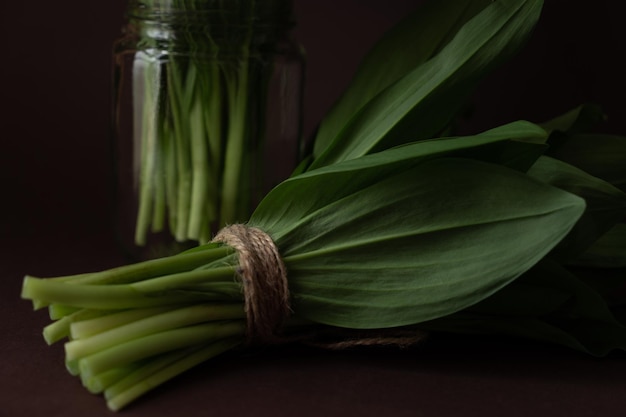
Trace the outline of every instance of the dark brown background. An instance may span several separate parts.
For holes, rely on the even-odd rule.
[[[122,25],[125,2],[120,0],[89,6],[80,1],[49,2],[40,0],[27,2],[7,2],[0,15],[1,62],[0,73],[3,110],[0,114],[3,141],[0,151],[0,181],[3,197],[0,207],[0,234],[35,237],[50,228],[86,234],[102,229],[107,217],[108,151],[109,142],[110,48]],[[476,109],[471,129],[478,130],[522,118],[541,121],[586,101],[597,101],[604,105],[611,118],[610,131],[626,133],[626,103],[623,99],[626,88],[626,29],[622,24],[619,2],[597,0],[592,2],[549,0],[535,35],[519,56],[488,79],[473,99]],[[305,132],[310,133],[349,80],[361,57],[383,31],[419,4],[419,0],[358,1],[354,0],[296,0],[296,11],[299,24],[294,34],[307,49],[308,77],[305,102]]]
[[[0,331],[0,417],[109,415],[101,399],[89,395],[63,370],[61,346],[46,347],[39,335],[46,315],[31,313],[29,304],[18,300],[21,279],[24,273],[46,276],[104,268],[123,262],[112,241],[108,219],[110,47],[121,28],[124,2],[44,1],[5,2],[0,13],[0,98],[3,105],[0,118]],[[626,360],[620,353],[598,361],[563,349],[485,340],[452,339],[434,342],[421,349],[404,352],[367,350],[348,353],[331,353],[300,349],[279,349],[252,355],[229,357],[196,370],[125,412],[131,416],[194,415],[239,416],[250,413],[255,415],[466,416],[526,416],[530,415],[621,416],[626,408]],[[589,100],[602,103],[611,117],[604,130],[626,134],[626,66],[626,37],[620,3],[607,0],[583,1],[547,0],[543,17],[527,49],[485,82],[473,100],[477,110],[468,129],[477,131],[520,118],[542,121]],[[421,2],[405,0],[295,0],[299,25],[295,34],[308,52],[308,79],[305,101],[305,131],[309,134],[349,80],[361,56],[385,29]]]

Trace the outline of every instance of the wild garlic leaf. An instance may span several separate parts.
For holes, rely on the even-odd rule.
[[[545,144],[530,140],[532,138],[519,138],[493,143],[480,148],[470,149],[463,153],[463,156],[470,158],[501,165],[523,172],[525,172],[544,154],[548,147]],[[547,135],[538,136],[534,138],[540,140]]]
[[[597,240],[584,252],[571,262],[572,265],[600,268],[626,268],[626,223],[618,223],[611,228],[608,232],[603,235]],[[618,279],[623,283],[623,276]]]
[[[551,343],[565,346],[572,349],[589,353],[586,347],[574,336],[567,331],[541,317],[530,315],[517,317],[513,316],[463,311],[455,314],[421,324],[418,328],[426,331],[435,332],[461,334],[470,334],[503,336]]]
[[[310,204],[302,217],[290,219],[288,226],[272,235],[282,254],[288,270],[294,310],[299,317],[330,325],[354,328],[378,328],[418,323],[458,311],[487,297],[513,280],[540,260],[566,235],[584,210],[584,201],[575,196],[534,180],[519,172],[497,165],[459,158],[439,158],[412,165],[396,165],[397,169],[383,175],[379,172],[366,184],[357,176],[353,177],[358,186],[352,188],[346,180],[334,181],[333,176],[340,178],[345,172],[328,170],[325,176],[326,192],[339,197],[327,199],[324,204]],[[315,188],[306,187],[309,193],[294,200],[316,200],[311,193]],[[289,212],[277,211],[273,215],[281,217]],[[250,222],[264,229],[264,223]]]
[[[602,121],[606,119],[606,116],[599,105],[592,103],[585,103],[565,113],[550,120],[540,124],[545,129],[550,133],[556,132],[571,134],[585,133],[588,132]]]
[[[421,141],[401,146],[381,152],[310,171],[294,176],[275,187],[260,203],[250,219],[250,223],[257,225],[275,238],[279,238],[283,234],[298,220],[313,212],[319,208],[338,200],[374,182],[427,159],[439,158],[445,156],[459,156],[506,165],[518,165],[517,161],[511,161],[506,149],[512,142],[523,141],[527,143],[543,143],[547,137],[546,131],[531,122],[518,121],[471,136],[443,138]]]
[[[626,137],[617,135],[586,133],[563,136],[557,143],[551,144],[551,148],[548,154],[557,159],[564,161],[581,169],[614,185],[626,192]]]
[[[461,333],[493,334],[506,335],[559,344],[598,356],[604,356],[613,350],[626,348],[625,326],[612,311],[606,299],[591,286],[571,272],[552,260],[545,258],[509,285],[485,300],[458,313],[419,326],[432,331],[449,331]],[[533,294],[538,298],[530,299],[528,294]]]
[[[490,0],[429,0],[383,35],[367,54],[359,66],[350,84],[325,117],[319,127],[314,144],[314,155],[319,155],[340,132],[346,123],[369,101],[387,87],[421,64],[435,56],[456,34],[463,25],[492,1]]]
[[[626,217],[626,193],[606,182],[562,161],[546,156],[541,156],[528,172],[529,176],[584,198],[586,202],[586,211],[570,233],[558,246],[555,250],[555,255],[564,260],[571,260],[589,247],[601,236]]]
[[[335,137],[322,139],[310,168],[311,169],[354,158],[412,141],[434,137],[445,127],[480,79],[496,65],[511,56],[526,39],[538,19],[542,5],[541,0],[497,0],[492,2],[464,25],[439,53],[415,68],[373,97],[353,115],[340,115],[345,125],[336,131]],[[441,7],[446,7],[447,2],[439,2]]]
[[[544,286],[538,286],[528,282],[524,279],[526,273],[491,296],[463,311],[482,314],[496,314],[502,317],[511,317],[515,318],[524,317],[540,317],[554,312],[564,305],[571,297],[570,293],[554,288],[548,288]]]
[[[626,349],[626,336],[624,324],[617,319],[605,298],[576,274],[549,258],[545,258],[536,266],[520,277],[520,282],[532,284],[541,288],[556,289],[570,294],[570,300],[557,310],[546,316],[546,321],[558,326],[567,331],[581,343],[590,354],[602,356],[615,349]]]

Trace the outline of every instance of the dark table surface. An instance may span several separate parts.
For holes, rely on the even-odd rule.
[[[595,358],[562,348],[507,339],[434,335],[420,346],[404,350],[389,348],[362,348],[345,351],[328,351],[300,346],[287,346],[231,353],[205,363],[158,388],[120,413],[130,416],[241,416],[251,414],[259,416],[431,416],[435,417],[460,416],[623,416],[626,409],[626,355],[618,352],[603,358]],[[44,234],[35,239],[3,241],[0,285],[2,328],[0,343],[0,417],[111,416],[102,397],[90,394],[64,369],[62,344],[47,346],[41,336],[41,329],[48,321],[46,310],[33,313],[31,303],[19,299],[22,274],[63,274],[105,268],[123,262],[107,231],[98,233]]]

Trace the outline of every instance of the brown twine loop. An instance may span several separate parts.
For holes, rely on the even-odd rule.
[[[414,347],[425,341],[429,336],[427,332],[414,328],[405,328],[399,329],[395,328],[381,329],[342,329],[332,328],[322,332],[310,340],[306,341],[307,345],[321,348],[329,350],[342,350],[361,347],[391,347],[403,349]]]
[[[248,342],[271,344],[300,343],[331,350],[340,350],[362,346],[392,346],[404,348],[418,344],[427,337],[427,333],[413,328],[379,329],[364,330],[346,329],[329,326],[316,327],[312,332],[306,331],[289,335],[281,335],[282,326],[291,314],[290,301],[286,267],[275,244],[269,235],[257,228],[235,223],[220,230],[212,241],[227,244],[238,252],[239,266],[237,272],[242,282],[245,308],[247,320],[247,332]]]
[[[281,328],[291,312],[286,268],[275,244],[269,235],[257,228],[239,224],[234,224],[221,229],[212,241],[221,242],[233,248],[238,252],[239,262],[238,274],[242,282],[244,299],[244,304],[247,317],[247,332],[248,340],[263,343],[270,343],[274,341],[279,333]]]

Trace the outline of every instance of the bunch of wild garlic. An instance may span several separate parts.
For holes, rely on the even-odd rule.
[[[354,330],[381,331],[385,334],[428,331],[499,333],[563,344],[596,355],[626,347],[626,329],[617,312],[622,300],[615,298],[614,288],[625,283],[623,278],[611,279],[597,273],[581,276],[573,266],[582,264],[590,271],[624,266],[626,199],[623,186],[626,138],[587,134],[596,114],[594,106],[583,106],[542,125],[519,120],[472,136],[443,135],[471,89],[494,65],[506,58],[527,38],[540,14],[541,0],[430,1],[385,36],[366,58],[352,84],[321,124],[311,157],[264,198],[246,224],[223,229],[215,241],[176,255],[93,273],[45,279],[25,276],[22,295],[38,308],[48,308],[54,321],[43,330],[48,343],[70,338],[65,345],[68,370],[79,377],[90,391],[104,394],[109,408],[117,411],[156,386],[211,357],[251,342],[274,343],[296,340],[312,341],[329,331],[340,337]],[[616,158],[605,166],[600,150]]]

